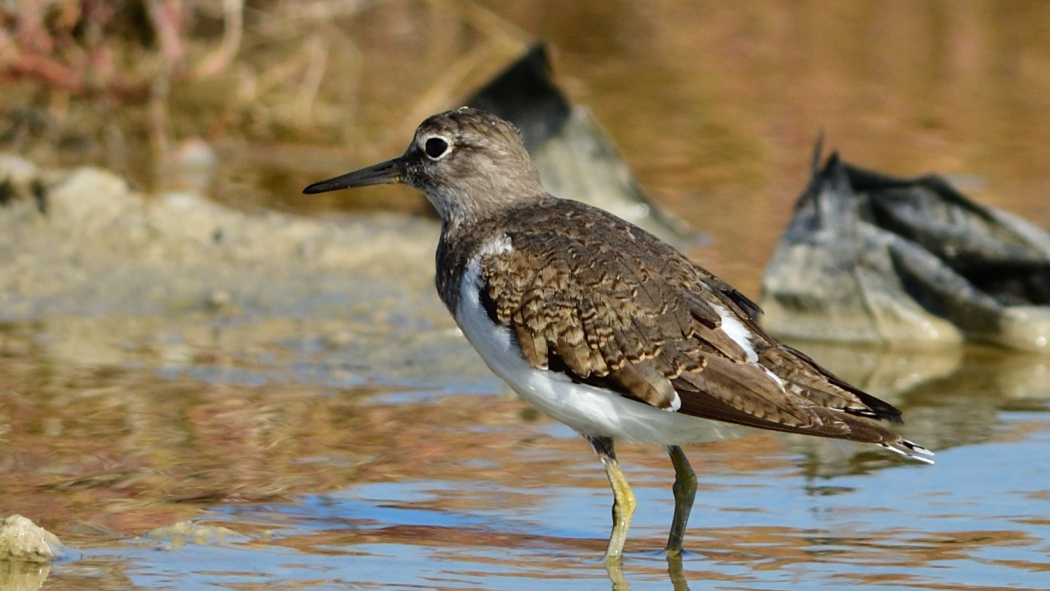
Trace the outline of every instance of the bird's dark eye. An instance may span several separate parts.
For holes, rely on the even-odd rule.
[[[425,141],[424,150],[427,156],[433,159],[441,158],[449,149],[449,145],[447,141],[438,137],[431,137]]]

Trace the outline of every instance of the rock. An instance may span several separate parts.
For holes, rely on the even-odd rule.
[[[16,156],[7,154],[0,154],[0,207],[6,207],[16,202],[32,203],[35,208],[41,212],[46,210],[47,205],[46,190],[39,177],[39,173],[35,165],[30,162]]]
[[[1026,351],[1050,352],[1050,233],[1010,214],[972,202],[935,174],[913,179],[896,178],[852,167],[833,154],[799,199],[794,218],[784,234],[763,277],[762,324],[772,333],[785,338],[855,343],[930,346],[956,345],[968,338]]]
[[[218,155],[212,146],[202,138],[191,138],[182,141],[170,154],[167,164],[168,182],[172,187],[183,191],[200,194],[206,194],[213,184],[219,163]]]
[[[29,519],[17,514],[13,514],[0,520],[0,561],[14,561],[46,564],[65,556],[70,552],[59,540],[55,535],[36,525]]]

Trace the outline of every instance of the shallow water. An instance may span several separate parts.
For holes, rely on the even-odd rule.
[[[608,535],[610,492],[599,462],[582,439],[509,396],[446,326],[410,327],[374,339],[429,338],[440,344],[437,355],[421,355],[385,384],[382,366],[343,375],[346,349],[319,347],[313,335],[279,338],[256,350],[226,351],[193,345],[188,361],[162,370],[160,358],[141,352],[117,365],[73,367],[52,357],[58,338],[25,326],[7,326],[0,352],[0,408],[5,420],[1,506],[31,516],[77,550],[78,559],[53,565],[47,578],[47,589],[114,588],[187,589],[348,588],[532,589],[610,587],[613,579],[634,589],[668,588],[673,579],[660,553],[673,507],[670,463],[659,449],[621,443],[618,454],[640,502],[621,575],[609,575],[600,559]],[[1046,360],[980,349],[933,355],[819,347],[812,350],[846,377],[897,403],[905,411],[907,436],[937,450],[936,466],[919,465],[877,449],[758,432],[687,449],[701,480],[679,579],[694,589],[838,589],[846,585],[875,589],[1045,589],[1050,582],[1050,392]],[[427,379],[452,359],[466,359],[456,378]],[[154,529],[189,520],[202,529],[188,534]]]
[[[611,495],[601,466],[585,441],[508,395],[459,335],[419,271],[407,271],[385,298],[375,273],[334,278],[323,287],[272,285],[271,300],[239,302],[235,311],[183,306],[164,312],[98,307],[77,314],[76,298],[40,305],[62,311],[0,324],[0,512],[26,514],[76,550],[76,558],[6,581],[45,589],[283,589],[288,588],[631,589],[1048,589],[1050,581],[1050,359],[975,347],[937,353],[875,351],[799,344],[835,371],[904,410],[906,436],[936,451],[936,466],[918,465],[877,449],[762,433],[686,449],[700,480],[680,573],[659,556],[673,509],[671,463],[659,449],[623,444],[617,450],[639,503],[621,572],[608,572],[600,560],[608,536]],[[1050,135],[1050,47],[1036,34],[1050,23],[1048,3],[850,2],[751,3],[738,11],[723,3],[581,3],[566,14],[562,2],[527,8],[492,7],[503,19],[555,44],[557,75],[575,100],[590,106],[656,199],[713,239],[692,255],[754,297],[764,265],[807,178],[810,147],[820,128],[849,161],[899,175],[935,170],[954,176],[973,196],[1046,225]],[[267,142],[218,146],[226,164],[218,199],[309,209],[296,194],[304,183],[397,154],[411,131],[392,113],[436,110],[433,90],[448,84],[418,74],[448,71],[469,40],[496,44],[511,24],[477,32],[458,11],[434,27],[441,6],[390,2],[337,23],[364,58],[353,139],[323,156],[264,160],[285,153]],[[353,205],[366,208],[387,199],[419,211],[418,197],[383,187]],[[307,271],[282,275],[290,283],[310,280]],[[513,58],[513,52],[491,50],[482,56]],[[354,224],[382,225],[364,213]],[[189,532],[162,529],[192,521]]]

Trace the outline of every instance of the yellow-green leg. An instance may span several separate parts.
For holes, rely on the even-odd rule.
[[[666,548],[666,552],[669,557],[680,556],[686,528],[695,497],[697,486],[697,479],[683,451],[677,446],[668,446],[667,449],[676,473],[673,491],[675,502],[675,511]]]
[[[625,477],[619,467],[614,452],[612,439],[604,437],[594,437],[589,440],[604,465],[614,496],[612,511],[613,524],[605,559],[606,563],[619,562],[622,557],[623,549],[636,507],[636,500]]]

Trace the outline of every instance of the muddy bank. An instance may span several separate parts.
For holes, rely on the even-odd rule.
[[[0,209],[0,323],[35,323],[53,358],[66,364],[90,366],[139,362],[148,354],[151,366],[200,368],[195,351],[202,347],[252,358],[276,343],[298,352],[330,353],[332,376],[315,376],[320,382],[362,383],[379,358],[395,379],[455,374],[475,365],[473,356],[433,291],[433,253],[440,227],[431,219],[376,213],[315,220],[277,213],[245,214],[188,193],[168,193],[148,197],[131,189],[124,179],[99,169],[87,168],[45,174],[26,161],[6,155],[0,162],[7,197]]]

